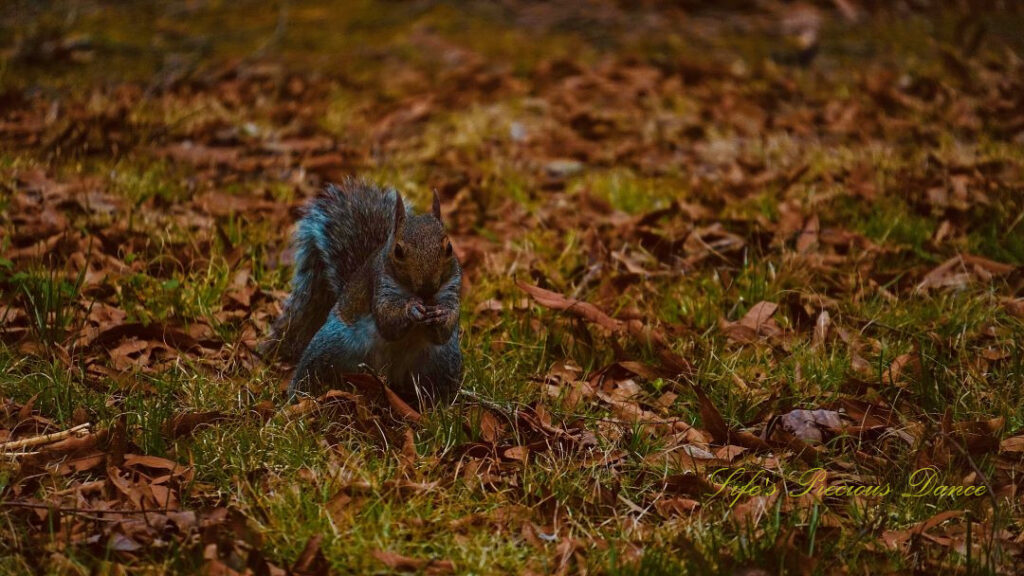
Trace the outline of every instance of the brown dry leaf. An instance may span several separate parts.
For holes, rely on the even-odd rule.
[[[670,497],[668,498],[661,498],[655,501],[654,505],[659,514],[666,518],[685,516],[689,516],[694,511],[701,506],[700,502],[691,499],[680,497]]]
[[[631,336],[644,343],[648,343],[656,349],[664,367],[678,374],[691,372],[690,363],[672,350],[667,337],[659,328],[648,326],[636,318],[625,321],[612,318],[590,303],[567,297],[539,287],[529,285],[517,280],[516,283],[518,287],[529,294],[537,302],[543,306],[558,310],[564,310],[589,322],[597,324],[612,332]]]
[[[401,418],[417,424],[422,418],[419,412],[414,409],[403,400],[389,387],[385,386],[384,390],[386,397],[388,403],[394,412]]]
[[[761,301],[750,308],[743,318],[736,322],[730,322],[720,319],[719,324],[720,328],[729,339],[741,343],[754,343],[763,338],[778,336],[782,334],[782,330],[772,317],[778,309],[778,305],[771,302]]]
[[[480,315],[486,313],[498,313],[504,310],[504,306],[501,301],[494,299],[490,299],[480,302],[474,309],[474,315]]]
[[[732,508],[731,515],[732,520],[740,526],[744,528],[755,527],[759,525],[762,519],[766,517],[774,509],[776,502],[780,496],[781,491],[777,491],[769,495],[758,495],[750,498],[737,504]]]
[[[150,342],[132,338],[125,341],[120,345],[108,351],[109,356],[113,365],[114,369],[123,372],[128,371],[132,368],[139,368],[145,366],[149,363],[150,353]]]
[[[96,325],[99,329],[104,330],[124,323],[128,313],[121,309],[101,302],[98,302],[92,305],[86,318],[90,322]]]
[[[560,398],[565,409],[572,410],[576,408],[584,399],[588,399],[594,397],[594,392],[589,383],[578,381],[565,383],[561,386],[547,384],[545,389],[548,395],[554,398]]]
[[[613,364],[601,371],[603,372],[617,366],[626,371],[627,371],[648,381],[652,381],[663,376],[670,376],[665,371],[638,361],[627,360],[623,360]]]
[[[730,462],[735,459],[748,450],[746,447],[731,445],[726,445],[715,450],[715,457],[726,462]]]
[[[703,476],[695,473],[686,473],[684,474],[677,474],[666,477],[662,489],[666,494],[681,495],[685,495],[697,499],[719,492],[722,487],[713,484]],[[729,488],[725,487],[722,491],[727,492]]]
[[[576,381],[582,374],[583,370],[571,360],[560,360],[553,363],[545,377],[546,381],[557,384]]]
[[[734,443],[744,447],[756,450],[768,449],[769,445],[764,441],[748,432],[731,430],[728,426],[721,414],[707,395],[699,386],[691,385],[698,397],[702,422],[711,434],[715,441],[726,445]]]
[[[513,446],[502,451],[503,457],[510,460],[521,462],[525,464],[528,460],[530,451],[527,446]]]
[[[388,480],[383,483],[382,488],[389,490],[395,490],[405,496],[430,492],[435,491],[439,487],[440,483],[436,481],[432,482],[415,482],[407,480]]]
[[[228,417],[223,412],[217,411],[209,411],[196,413],[190,412],[177,414],[165,422],[162,428],[164,435],[174,439],[192,434],[197,427],[207,424],[210,424],[222,421]]]
[[[477,410],[481,439],[486,442],[495,443],[504,435],[505,429],[504,425],[490,410],[480,407]]]
[[[1001,301],[1007,313],[1017,318],[1024,319],[1024,298],[1002,298]]]
[[[113,533],[108,540],[107,545],[107,549],[117,552],[135,552],[143,548],[143,545],[129,537],[119,533]]]
[[[721,223],[717,222],[706,227],[695,228],[686,238],[683,245],[687,256],[684,261],[687,266],[695,266],[705,259],[713,255],[721,259],[725,259],[724,254],[741,250],[746,245],[746,241],[739,235],[726,231]]]
[[[919,364],[918,355],[913,353],[907,353],[896,357],[884,373],[882,382],[885,384],[895,384],[903,382],[901,378],[905,373],[910,372],[916,373],[919,369]]]
[[[968,452],[974,455],[995,452],[1000,449],[1000,436],[1006,421],[1002,416],[988,420],[967,422],[960,422],[953,425],[953,438],[962,443]]]
[[[235,272],[229,285],[224,295],[225,301],[232,303],[243,309],[250,309],[252,298],[258,287],[250,284],[250,272],[246,269],[240,269]]]
[[[900,549],[902,545],[915,536],[922,535],[931,529],[939,525],[948,520],[965,515],[965,511],[961,510],[949,510],[937,514],[926,520],[919,522],[908,529],[893,531],[884,531],[881,536],[882,541],[891,549]]]
[[[966,266],[973,269],[976,274],[983,279],[987,279],[991,277],[1007,275],[1016,270],[1015,266],[994,261],[986,258],[968,254],[962,254],[960,257]]]
[[[187,468],[171,460],[164,458],[153,456],[145,455],[125,454],[123,465],[127,467],[136,467],[140,466],[153,469],[166,471],[176,475],[184,473]]]
[[[404,556],[391,551],[379,550],[375,550],[372,554],[375,558],[392,570],[400,572],[420,572],[433,575],[449,574],[455,572],[455,565],[449,560],[432,560],[422,559]]]
[[[162,151],[166,156],[179,162],[200,166],[205,165],[209,166],[216,165],[232,165],[237,162],[240,156],[240,150],[236,148],[212,147],[191,142],[182,142],[169,145]]]
[[[774,239],[773,243],[781,245],[787,241],[804,226],[804,218],[799,201],[790,199],[779,203],[777,207],[779,216],[774,228]],[[766,173],[765,176],[771,175]]]
[[[659,396],[653,403],[655,406],[664,410],[669,410],[679,396],[675,392],[667,391]]]
[[[1009,437],[1003,440],[1000,444],[1000,452],[1024,454],[1024,434],[1020,434],[1018,435]]]
[[[320,136],[321,137],[303,138],[292,138],[281,140],[267,141],[262,143],[261,148],[266,151],[277,154],[306,154],[328,150],[334,147],[334,143],[331,139]]]
[[[252,196],[235,194],[219,191],[211,191],[198,196],[193,201],[195,208],[201,212],[216,217],[227,217],[237,214],[251,214],[271,212],[276,212],[282,210],[283,206],[279,203]]]
[[[563,575],[568,573],[571,562],[577,550],[582,547],[581,543],[577,540],[566,536],[559,543],[556,549],[557,561],[557,566],[554,573],[558,575]]]
[[[329,563],[323,553],[320,547],[323,540],[323,535],[317,534],[309,539],[299,556],[292,567],[291,573],[300,576],[325,576],[331,572]]]
[[[761,301],[751,307],[739,322],[740,324],[748,327],[761,335],[772,323],[772,317],[778,308],[777,304],[765,301]]]
[[[107,455],[101,452],[96,452],[85,456],[76,457],[62,460],[57,469],[57,473],[61,475],[69,475],[94,469],[106,463]]]
[[[128,476],[123,476],[117,468],[110,466],[107,470],[107,478],[110,484],[127,500],[131,503],[133,509],[142,509],[142,502],[144,494],[139,488],[133,484]]]
[[[813,444],[821,444],[823,440],[822,429],[834,433],[838,432],[842,426],[842,422],[838,412],[826,410],[794,410],[780,417],[781,424],[790,432],[806,443]]]
[[[558,310],[566,310],[582,318],[614,332],[620,330],[623,322],[609,316],[590,303],[566,297],[558,293],[517,281],[517,286],[532,297],[542,306]]]
[[[818,216],[814,215],[808,219],[796,242],[796,249],[799,254],[805,254],[810,252],[817,247],[819,241],[818,237],[820,230],[820,222]]]
[[[403,433],[403,440],[400,455],[400,459],[404,467],[409,470],[413,470],[419,457],[415,443],[415,434],[411,428],[407,427]]]
[[[602,385],[596,391],[596,395],[602,400],[610,404],[614,404],[628,401],[640,394],[642,389],[633,379],[617,380],[606,379]]]
[[[1015,270],[1014,266],[967,254],[960,254],[949,259],[931,271],[927,273],[914,290],[924,292],[932,289],[945,288],[963,289],[970,283],[976,279],[986,283],[995,277],[1006,275]]]

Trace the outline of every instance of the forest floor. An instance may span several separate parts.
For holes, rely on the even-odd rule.
[[[0,9],[0,572],[6,573],[455,573],[1012,574],[1024,559],[1024,68],[1021,14],[872,8],[850,0],[808,4],[730,2],[736,9],[625,7],[607,1],[568,6],[528,2],[251,2],[119,3],[14,1]],[[396,187],[425,209],[435,188],[466,276],[462,316],[465,381],[454,405],[428,409],[377,401],[352,389],[289,405],[287,367],[266,364],[253,352],[286,297],[291,266],[290,231],[303,202],[324,184],[352,174]]]

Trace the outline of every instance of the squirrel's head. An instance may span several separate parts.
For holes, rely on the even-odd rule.
[[[454,271],[455,259],[451,243],[445,231],[441,217],[439,196],[434,191],[432,213],[407,216],[403,202],[399,196],[395,209],[393,241],[390,247],[389,257],[390,267],[395,279],[407,289],[428,302],[451,277]]]

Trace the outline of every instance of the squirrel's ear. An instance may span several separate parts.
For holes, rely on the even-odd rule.
[[[394,223],[394,232],[396,237],[399,236],[405,222],[406,214],[404,202],[400,194],[396,194],[395,214]]]
[[[433,193],[432,214],[441,222],[441,212],[440,199],[438,193],[434,188]]]

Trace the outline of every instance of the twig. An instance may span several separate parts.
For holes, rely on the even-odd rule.
[[[0,444],[0,452],[7,452],[18,449],[52,443],[53,442],[77,435],[83,431],[87,433],[91,423],[85,423],[63,431],[7,442]]]
[[[0,453],[4,458],[15,459],[19,457],[26,456],[30,456],[39,454],[39,451],[34,451],[30,452],[0,452]]]
[[[78,493],[84,493],[93,491],[97,489],[101,489],[106,484],[106,480],[98,480],[96,481],[88,482],[66,489],[54,492],[51,496],[63,496]]]

